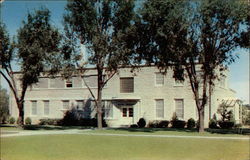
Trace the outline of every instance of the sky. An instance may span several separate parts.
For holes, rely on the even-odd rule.
[[[23,20],[26,18],[28,11],[33,11],[43,6],[47,8],[51,11],[51,20],[52,24],[61,30],[63,30],[62,23],[62,17],[64,12],[64,8],[66,4],[66,1],[62,0],[25,0],[27,1],[19,0],[5,0],[2,4],[0,9],[1,15],[1,19],[5,24],[10,35],[13,36],[15,35],[17,30],[21,25]],[[250,80],[249,75],[249,58],[250,60],[249,54],[249,50],[238,49],[234,51],[240,56],[236,61],[236,62],[230,65],[229,68],[230,73],[229,86],[232,89],[236,91],[236,96],[243,101],[244,104],[249,104],[249,90],[250,88],[249,84]],[[8,88],[7,84],[3,78],[1,78],[1,83],[4,88]],[[14,70],[18,70],[18,65],[14,65]]]

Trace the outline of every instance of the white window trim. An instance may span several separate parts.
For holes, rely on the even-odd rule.
[[[154,76],[155,78],[154,77],[155,83],[156,88],[157,87],[164,86],[165,82],[165,78],[164,74],[163,74],[160,72],[155,72]],[[162,74],[163,78],[163,84],[157,84],[157,74]]]
[[[43,100],[43,116],[45,117],[49,117],[50,113],[51,113],[50,110],[50,101],[48,100]],[[48,114],[45,114],[45,102],[48,102],[49,112]]]
[[[155,105],[155,116],[157,120],[162,120],[166,117],[165,114],[165,100],[162,98],[158,98],[154,99],[155,103],[154,101]],[[158,117],[157,114],[157,100],[162,100],[163,102],[163,117]]]
[[[175,98],[174,101],[174,112],[176,113],[176,117],[177,116],[179,120],[184,120],[185,118],[185,107],[184,98]],[[182,100],[183,102],[183,117],[178,117],[176,112],[176,100]]]
[[[183,87],[185,82],[186,81],[182,81],[182,83],[175,83],[180,80],[175,80],[174,78],[174,87]]]
[[[38,111],[37,102],[38,104],[37,100],[32,100],[31,103],[31,110],[30,115],[33,117],[38,116]],[[33,102],[36,102],[36,114],[33,114]]]

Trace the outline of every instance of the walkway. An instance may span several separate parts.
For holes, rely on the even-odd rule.
[[[191,136],[173,135],[158,135],[140,134],[119,134],[101,133],[94,133],[88,132],[86,131],[91,131],[91,129],[80,130],[78,129],[72,129],[68,130],[56,130],[50,131],[46,130],[34,131],[2,131],[1,133],[1,137],[9,137],[22,136],[41,135],[48,135],[67,134],[76,134],[94,136],[113,136],[132,137],[146,137],[165,138],[182,138],[205,139],[210,139],[233,140],[250,140],[250,138],[249,136],[241,137],[229,137],[203,136]]]

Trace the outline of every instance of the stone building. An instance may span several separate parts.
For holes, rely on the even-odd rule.
[[[174,112],[175,112],[179,119],[187,120],[190,118],[198,119],[197,111],[192,91],[188,79],[183,82],[176,81],[173,77],[173,72],[170,70],[164,75],[160,73],[157,67],[142,66],[136,71],[132,73],[130,68],[121,68],[118,73],[107,83],[103,90],[103,95],[104,115],[108,126],[113,127],[128,126],[132,124],[136,124],[140,118],[144,117],[147,123],[154,120],[171,120]],[[74,107],[83,113],[84,118],[90,118],[95,116],[95,110],[91,95],[82,78],[76,77],[66,80],[60,77],[50,78],[43,76],[41,76],[38,83],[28,89],[25,98],[25,117],[30,117],[33,123],[38,123],[39,119],[50,118],[62,118],[65,112],[66,111]],[[239,106],[235,97],[235,91],[229,88],[228,83],[228,70],[222,79],[216,82],[211,95],[210,100],[205,109],[205,125],[207,128],[209,119],[216,113],[218,106],[223,102],[231,103],[236,122],[240,122],[240,115]],[[96,70],[88,68],[84,76],[85,81],[95,94],[97,90],[97,81]],[[18,110],[13,95],[11,95],[10,102],[10,108],[11,116],[16,117],[18,116]],[[15,73],[17,80],[21,73],[20,71]]]

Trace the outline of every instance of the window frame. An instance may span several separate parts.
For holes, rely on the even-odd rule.
[[[32,100],[31,103],[31,115],[33,116],[37,116],[38,114],[38,112],[37,108],[38,110],[37,105],[37,100]],[[36,113],[34,113],[34,105],[32,104],[35,104],[35,109]]]
[[[159,72],[155,72],[155,86],[163,86],[164,85],[165,77],[163,73]],[[157,77],[158,78],[160,78],[156,76],[160,76],[158,75],[162,76],[162,83],[157,83],[158,81]]]
[[[45,100],[43,101],[44,105],[44,113],[45,116],[49,116],[50,114],[50,101],[49,100]],[[45,110],[46,111],[45,107],[47,106],[44,104],[48,103],[48,107],[47,105],[48,109],[48,114],[46,114],[46,113]]]
[[[163,119],[165,116],[164,112],[165,108],[164,103],[164,99],[155,99],[155,115],[156,119]],[[163,108],[159,108],[157,102],[158,102],[161,101],[162,102],[162,106],[161,107]],[[157,115],[161,114],[160,115],[160,116]]]
[[[62,100],[62,109],[65,110],[69,110],[70,108],[70,101],[68,100]],[[68,106],[69,107],[65,108],[65,105],[64,105],[67,101],[68,102]]]
[[[185,113],[184,100],[183,98],[176,98],[175,100],[174,98],[175,104],[175,112],[178,119],[184,119],[185,117]],[[177,111],[177,101],[181,101],[182,103],[182,112],[181,117],[177,115],[179,115],[179,113]],[[179,108],[178,109],[179,111]]]
[[[134,77],[120,77],[120,93],[134,93],[135,92]],[[124,88],[124,82],[121,82],[124,80],[131,80],[132,82],[132,84],[130,84],[132,86],[128,86],[127,88]],[[125,84],[129,84],[128,82]],[[132,88],[131,90],[129,89]]]

